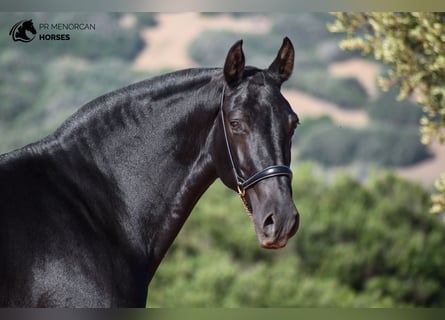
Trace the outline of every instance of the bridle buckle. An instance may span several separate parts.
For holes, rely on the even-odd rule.
[[[242,197],[244,197],[246,193],[246,189],[242,188],[242,184],[243,183],[239,182],[237,184],[237,190],[238,194]]]

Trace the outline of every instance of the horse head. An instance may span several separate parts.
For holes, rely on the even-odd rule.
[[[218,173],[222,181],[229,187],[238,191],[246,208],[251,214],[259,244],[265,248],[280,248],[285,246],[289,238],[295,234],[299,225],[299,214],[293,202],[291,184],[292,175],[290,169],[292,136],[299,122],[298,117],[280,91],[282,83],[288,79],[292,73],[294,60],[294,50],[290,40],[285,38],[276,58],[268,68],[263,70],[246,66],[241,40],[234,44],[227,55],[224,67],[224,86],[221,102],[221,141],[225,140],[225,156],[220,158],[218,165]]]
[[[37,32],[35,28],[31,19],[29,20],[23,20],[15,24],[11,29],[9,33],[12,37],[14,41],[27,42],[29,42],[33,40],[35,36]],[[30,38],[27,34],[27,32],[31,32],[34,36],[34,37]]]
[[[34,35],[36,34],[36,30],[33,24],[32,20],[27,20],[22,24],[22,28],[25,30],[30,32]]]

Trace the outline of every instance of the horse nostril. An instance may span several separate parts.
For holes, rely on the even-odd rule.
[[[263,232],[266,237],[270,237],[274,235],[274,224],[273,215],[271,212],[265,219],[263,223]]]

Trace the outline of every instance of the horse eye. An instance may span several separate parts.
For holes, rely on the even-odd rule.
[[[231,128],[234,129],[238,129],[242,126],[241,125],[240,121],[236,120],[231,120],[230,123]]]

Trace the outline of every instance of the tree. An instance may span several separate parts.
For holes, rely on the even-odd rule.
[[[347,38],[341,41],[340,46],[346,50],[359,50],[366,55],[373,55],[375,59],[383,62],[389,67],[386,72],[379,80],[379,84],[385,91],[394,86],[400,87],[398,99],[413,98],[423,106],[423,115],[420,122],[421,140],[424,145],[436,140],[443,144],[445,140],[445,13],[417,12],[392,13],[332,13],[337,19],[327,27],[332,32],[343,32],[347,34]],[[445,173],[435,183],[438,193],[431,196],[432,203],[431,212],[438,213],[445,211]]]

